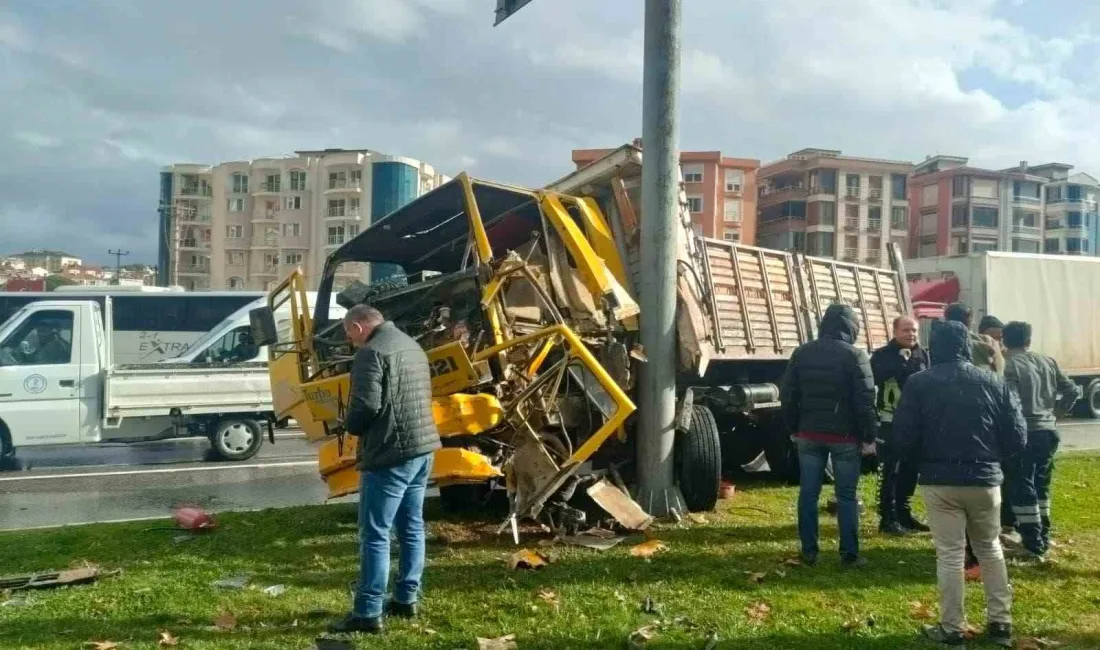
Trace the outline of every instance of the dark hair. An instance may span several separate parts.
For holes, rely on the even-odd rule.
[[[1009,322],[1004,328],[1003,335],[1005,346],[1011,349],[1017,349],[1029,347],[1031,345],[1032,333],[1032,327],[1029,323],[1017,321]]]
[[[978,328],[978,333],[983,333],[989,329],[1004,329],[1004,323],[994,316],[990,315],[985,315],[980,321]]]
[[[969,327],[972,316],[972,309],[967,305],[961,302],[957,302],[948,305],[945,309],[944,314],[944,319],[948,321],[959,322]]]

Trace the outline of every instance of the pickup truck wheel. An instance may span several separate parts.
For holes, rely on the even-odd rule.
[[[259,422],[250,419],[238,418],[227,418],[218,422],[211,437],[212,449],[215,456],[221,460],[234,461],[241,461],[246,460],[254,456],[262,446],[263,438]]]
[[[718,428],[713,414],[707,407],[693,405],[688,429],[676,432],[674,452],[680,490],[689,511],[700,512],[713,510],[718,500],[721,475],[722,456]]]

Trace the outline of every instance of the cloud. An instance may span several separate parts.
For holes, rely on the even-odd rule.
[[[463,170],[503,182],[538,185],[569,171],[571,148],[614,146],[641,135],[641,92],[644,45],[640,2],[536,1],[495,29],[491,0],[282,0],[225,2],[151,3],[140,0],[88,0],[60,13],[35,0],[8,0],[0,14],[0,133],[1,253],[33,246],[68,248],[106,262],[106,249],[121,246],[134,250],[134,259],[155,260],[157,173],[163,163],[239,160],[323,147],[361,147],[421,159],[450,175]],[[1100,111],[1100,5],[1057,0],[694,0],[684,3],[680,142],[687,149],[721,150],[729,155],[773,159],[806,146],[838,148],[852,154],[914,160],[935,152],[970,156],[975,165],[1002,166],[1053,159],[1074,164],[1082,171],[1100,172],[1100,125],[1094,118]]]

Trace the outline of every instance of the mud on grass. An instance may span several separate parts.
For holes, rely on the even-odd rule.
[[[507,538],[494,536],[498,520],[444,519],[433,510],[423,617],[417,622],[392,621],[384,639],[359,638],[360,648],[477,648],[475,638],[515,634],[519,649],[623,648],[629,635],[644,648],[703,649],[717,634],[717,648],[927,648],[916,635],[922,613],[935,610],[935,563],[928,536],[894,539],[876,535],[872,509],[875,480],[865,478],[860,491],[869,511],[862,520],[862,545],[871,566],[854,573],[836,565],[835,523],[823,513],[821,562],[814,569],[795,565],[795,488],[741,481],[734,499],[720,504],[719,511],[656,531],[668,548],[646,559],[631,555],[631,541],[603,553],[577,548],[539,547],[539,536],[528,532],[521,548],[551,552],[551,564],[536,571],[509,571],[505,561],[516,549]],[[0,648],[77,648],[90,641],[111,641],[126,649],[157,649],[161,631],[168,631],[181,648],[309,648],[326,623],[346,610],[357,569],[354,507],[340,505],[222,515],[219,530],[179,544],[171,531],[145,531],[149,523],[114,524],[0,535],[0,574],[69,567],[85,561],[123,570],[123,575],[91,585],[27,594],[27,605],[0,607]],[[1054,505],[1058,562],[1048,567],[1012,567],[1018,636],[1052,638],[1064,648],[1100,648],[1100,508],[1095,495],[1100,487],[1100,455],[1069,455],[1058,458]],[[983,624],[981,586],[968,586],[970,622]],[[216,589],[210,583],[234,575],[249,575],[250,589]],[[272,597],[260,588],[285,584],[284,594]]]

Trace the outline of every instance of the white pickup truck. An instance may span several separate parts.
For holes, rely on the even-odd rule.
[[[111,365],[111,299],[105,299],[106,319],[95,302],[75,300],[38,301],[27,305],[0,326],[0,456],[12,456],[18,447],[90,444],[100,442],[137,442],[169,438],[202,436],[210,439],[214,455],[225,460],[244,460],[254,456],[262,444],[265,426],[270,436],[273,423],[269,378],[265,363],[224,364],[158,363],[135,365]]]

